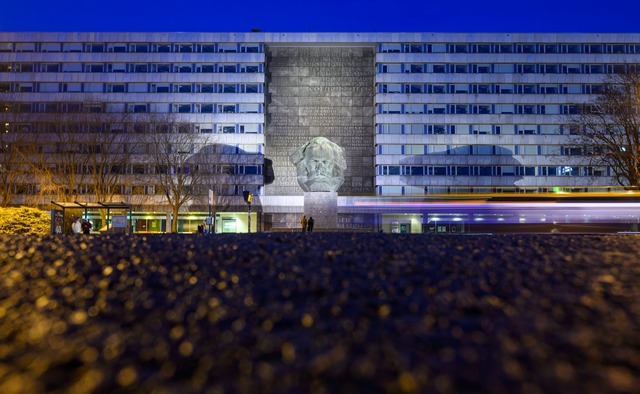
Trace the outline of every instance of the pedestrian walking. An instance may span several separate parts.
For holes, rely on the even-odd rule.
[[[300,222],[301,224],[302,232],[305,232],[307,230],[307,226],[308,222],[306,216],[307,215],[303,215],[303,216]]]
[[[308,220],[307,229],[308,232],[312,232],[313,230],[314,224],[314,220],[311,216]]]

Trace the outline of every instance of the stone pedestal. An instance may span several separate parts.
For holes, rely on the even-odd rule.
[[[338,226],[337,193],[338,192],[306,192],[304,195],[304,213],[308,219],[313,216],[314,222],[314,231],[336,230]]]

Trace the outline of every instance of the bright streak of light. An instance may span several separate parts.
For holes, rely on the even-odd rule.
[[[599,201],[586,201],[566,200],[562,197],[552,201],[527,201],[524,196],[521,201],[491,201],[490,198],[484,199],[459,199],[418,201],[419,198],[399,200],[398,198],[382,198],[355,200],[348,206],[362,212],[380,213],[380,214],[401,212],[443,216],[438,219],[431,216],[430,220],[469,221],[498,221],[511,223],[540,222],[556,222],[572,223],[595,222],[615,222],[640,223],[640,202],[630,201],[619,201],[615,199]]]

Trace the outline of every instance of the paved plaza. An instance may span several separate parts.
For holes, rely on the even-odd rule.
[[[633,393],[640,389],[640,239],[638,235],[516,234],[502,235],[425,235],[326,233],[262,233],[254,234],[202,236],[193,235],[9,236],[0,237],[0,393],[74,392],[223,393]]]

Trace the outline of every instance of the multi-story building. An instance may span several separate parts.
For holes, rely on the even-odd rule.
[[[586,166],[582,151],[571,142],[576,130],[568,125],[568,117],[602,90],[606,75],[621,72],[640,60],[640,34],[425,33],[0,33],[0,102],[5,102],[5,134],[61,135],[51,124],[74,112],[72,134],[90,135],[96,131],[127,137],[154,132],[173,122],[194,138],[181,152],[197,157],[199,168],[207,168],[208,179],[188,188],[196,197],[182,207],[181,230],[190,231],[208,215],[209,190],[214,191],[213,208],[219,218],[217,231],[246,231],[246,207],[241,196],[246,189],[255,194],[253,231],[296,227],[303,209],[303,190],[297,186],[295,168],[288,159],[292,152],[312,137],[324,136],[344,148],[347,161],[344,184],[338,189],[342,228],[380,229],[397,222],[395,212],[386,218],[358,207],[385,202],[461,193],[544,192],[569,189],[590,190],[614,185],[610,168]],[[110,200],[134,204],[139,229],[160,230],[167,206],[153,175],[159,171],[186,171],[157,166],[149,157],[155,141],[147,138],[117,170],[122,175]],[[42,176],[31,176],[9,185],[11,204],[46,203],[61,196],[43,185]],[[85,201],[96,199],[92,184],[79,181],[65,188],[68,196]],[[64,155],[72,143],[48,138],[49,147],[39,149],[50,157]],[[428,222],[428,214],[408,210],[413,216],[406,231],[419,232]],[[87,175],[87,165],[64,170]],[[52,171],[61,167],[49,161]]]

